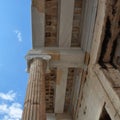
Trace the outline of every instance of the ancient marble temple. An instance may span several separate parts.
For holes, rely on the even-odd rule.
[[[32,20],[32,49],[28,52],[26,56],[27,64],[27,70],[29,74],[28,86],[27,86],[25,102],[24,103],[24,110],[22,116],[22,120],[120,120],[120,0],[32,0],[31,10]]]

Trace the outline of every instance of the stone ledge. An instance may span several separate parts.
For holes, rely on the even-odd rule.
[[[60,114],[48,113],[47,114],[47,120],[72,120],[71,116],[69,115],[71,114],[66,114],[64,113]]]

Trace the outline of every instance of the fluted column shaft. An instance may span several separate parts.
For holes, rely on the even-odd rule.
[[[44,63],[42,59],[39,59],[37,58],[33,60],[30,66],[30,75],[29,79],[28,84],[26,95],[24,106],[24,112],[23,110],[22,120],[46,120],[45,99],[45,76],[44,65],[43,65]]]

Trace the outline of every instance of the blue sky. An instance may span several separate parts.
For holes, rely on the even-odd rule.
[[[31,0],[2,0],[0,4],[0,120],[18,120],[20,119],[20,115],[23,108],[24,98],[28,79],[28,75],[25,71],[26,67],[26,63],[25,56],[29,49],[30,50],[32,45],[30,44],[32,43],[31,36]]]

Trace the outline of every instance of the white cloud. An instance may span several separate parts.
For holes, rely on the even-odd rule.
[[[4,114],[4,113],[8,112],[7,105],[5,104],[1,104],[0,107],[0,114]]]
[[[15,97],[16,97],[16,93],[11,90],[7,93],[2,93],[1,91],[0,96],[0,98],[4,100],[13,101],[14,101]]]
[[[17,37],[19,42],[22,42],[22,33],[18,30],[13,31],[16,33]]]
[[[2,101],[2,103],[0,103],[0,120],[21,120],[22,112],[22,105],[19,103],[15,101],[16,95],[16,93],[15,92],[11,90],[12,91],[10,91],[7,93],[0,93],[0,97]]]
[[[16,102],[14,103],[10,104],[12,105],[5,104],[1,104],[0,107],[0,115],[3,117],[2,120],[20,120],[22,115],[22,108],[21,104],[20,104]]]

